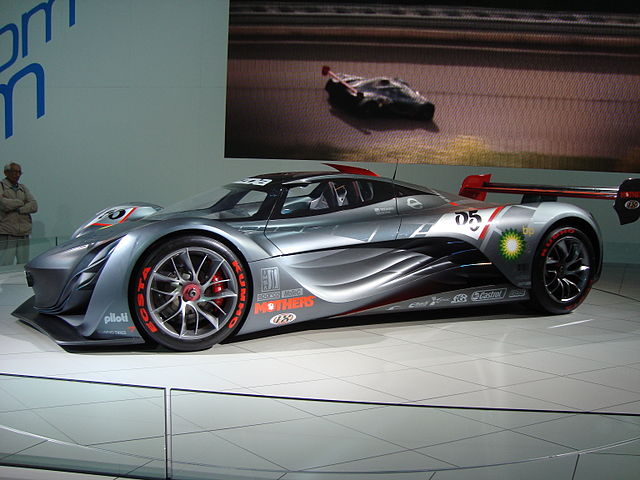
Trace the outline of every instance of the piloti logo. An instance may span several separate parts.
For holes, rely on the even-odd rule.
[[[104,317],[104,320],[105,324],[114,323],[122,323],[129,322],[129,318],[127,313],[122,313],[121,315],[117,315],[113,312],[108,315]]]
[[[314,307],[315,296],[306,296],[270,301],[268,302],[256,303],[254,309],[254,314],[270,313],[302,308]]]

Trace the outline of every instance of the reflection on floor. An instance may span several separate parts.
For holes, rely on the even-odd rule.
[[[329,458],[321,465],[324,470],[352,470],[361,466],[385,465],[390,469],[410,463],[435,468],[504,460],[480,448],[491,444],[502,455],[544,455],[583,448],[583,440],[594,428],[583,416],[553,414],[562,411],[640,414],[640,275],[630,267],[608,265],[602,280],[577,312],[563,316],[540,316],[526,309],[485,310],[462,318],[446,313],[389,322],[385,319],[330,329],[317,328],[246,339],[194,354],[140,349],[70,352],[13,318],[9,312],[30,295],[20,273],[0,275],[0,313],[1,371],[6,373],[211,391],[357,401],[448,406],[543,410],[551,413],[451,411],[439,413],[438,428],[430,429],[437,434],[417,443],[410,429],[397,431],[390,447],[356,461]],[[278,419],[283,440],[299,432],[328,432],[326,443],[339,436],[332,428],[345,432],[340,438],[365,435],[369,442],[387,442],[397,423],[392,412],[361,407]],[[209,433],[242,449],[238,462],[245,464],[250,456],[266,461],[273,469],[303,466],[284,464],[276,444],[273,451],[260,438],[263,420],[247,425],[203,425],[193,418],[184,418],[192,426],[180,435]],[[639,417],[599,417],[603,432],[627,431],[638,437]],[[632,452],[622,452],[631,472],[640,472],[638,445]],[[302,439],[298,445],[288,445],[289,452],[313,448]],[[440,472],[431,479],[466,478]],[[575,460],[553,468],[575,468]],[[517,478],[528,478],[524,468],[517,471]],[[596,478],[583,471],[578,478]],[[484,478],[483,473],[474,472],[474,478]],[[488,479],[497,472],[487,471]],[[251,410],[238,408],[238,414]],[[189,402],[189,394],[180,401]]]

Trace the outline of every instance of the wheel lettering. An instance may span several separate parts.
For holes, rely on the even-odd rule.
[[[142,292],[136,295],[137,300],[137,304],[139,308],[138,312],[141,319],[147,328],[153,333],[157,332],[157,327],[150,320],[149,314],[146,309],[145,298]],[[151,269],[149,268],[145,268],[138,282],[138,292],[143,291],[145,287],[145,282]]]

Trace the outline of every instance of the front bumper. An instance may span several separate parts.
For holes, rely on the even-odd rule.
[[[35,297],[31,297],[13,311],[12,315],[18,318],[25,323],[50,337],[59,345],[72,347],[77,346],[113,346],[142,344],[146,342],[141,337],[101,338],[83,337],[73,325],[66,320],[55,315],[51,315],[40,313],[35,307]]]

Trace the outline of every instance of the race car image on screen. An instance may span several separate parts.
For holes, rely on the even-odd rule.
[[[329,93],[329,100],[333,103],[348,109],[362,116],[367,117],[384,114],[389,114],[429,121],[434,117],[435,106],[416,91],[411,88],[403,79],[383,77],[364,78],[348,74],[335,73],[327,66],[323,66],[322,75],[330,77],[325,86],[325,90]]]
[[[554,201],[557,196],[613,199],[622,224],[639,219],[640,179],[628,179],[619,187],[606,188],[533,186],[492,183],[488,174],[467,177],[458,195],[376,176],[372,172],[356,167],[334,166],[337,170],[266,174],[242,179],[163,209],[149,204],[126,204],[99,212],[66,243],[36,257],[25,266],[27,281],[36,294],[12,313],[64,345],[157,343],[171,349],[187,351],[207,348],[235,334],[244,334],[312,320],[347,316],[528,301],[550,315],[573,311],[585,298],[601,271],[602,244],[597,224],[590,213],[571,204]],[[485,202],[487,192],[523,193],[522,203],[500,204]]]

